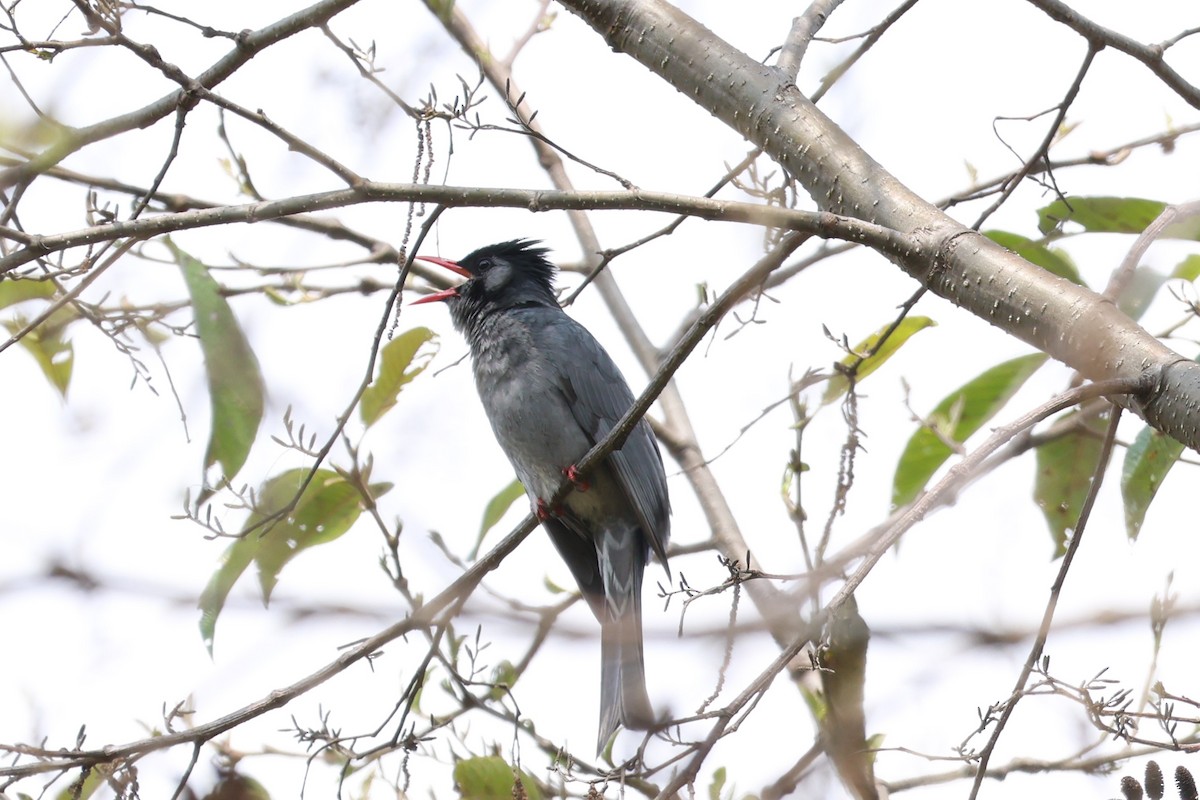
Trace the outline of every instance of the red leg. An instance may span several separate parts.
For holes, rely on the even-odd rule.
[[[573,464],[563,470],[563,473],[579,492],[586,492],[590,487],[590,483],[587,482]]]

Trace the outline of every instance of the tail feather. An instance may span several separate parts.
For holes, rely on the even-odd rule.
[[[601,653],[601,704],[597,751],[601,751],[620,725],[628,729],[644,730],[653,726],[655,719],[645,684],[641,608],[642,575],[647,557],[636,547],[630,547],[626,537],[605,535],[601,537],[599,552],[602,578],[605,590],[605,612],[602,620]]]
[[[620,725],[628,729],[645,730],[654,724],[654,713],[648,697],[645,681],[640,616],[631,615],[624,619],[607,622],[602,628],[601,706],[597,750],[601,751]]]

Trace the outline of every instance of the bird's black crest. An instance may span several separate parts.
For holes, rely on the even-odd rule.
[[[541,240],[517,239],[482,247],[470,253],[458,262],[460,266],[475,276],[481,275],[491,267],[495,259],[503,259],[520,271],[522,275],[548,287],[553,285],[556,268],[546,257],[550,250],[540,246]]]
[[[455,288],[450,309],[455,326],[474,341],[476,337],[487,337],[480,327],[496,314],[533,306],[552,308],[561,312],[552,286],[556,269],[545,257],[549,251],[534,240],[519,239],[482,247],[458,261],[456,265],[470,275],[470,279]]]

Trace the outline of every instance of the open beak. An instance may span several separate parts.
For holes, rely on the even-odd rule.
[[[429,262],[450,270],[466,278],[472,277],[470,273],[456,262],[438,257],[418,256],[415,260]],[[430,294],[410,303],[412,305],[443,301],[458,296],[457,286]]]

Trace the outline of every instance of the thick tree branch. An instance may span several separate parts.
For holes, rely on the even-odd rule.
[[[922,258],[890,258],[935,293],[1060,360],[1092,380],[1139,380],[1144,372],[1152,374],[1154,388],[1144,396],[1125,401],[1151,425],[1194,448],[1200,448],[1200,365],[1170,350],[1096,293],[1044,271],[955,221],[897,181],[777,71],[760,64],[663,0],[565,0],[564,4],[594,28],[610,46],[633,57],[769,154],[803,185],[821,208],[904,232],[925,243]]]

